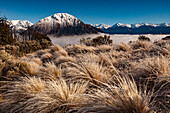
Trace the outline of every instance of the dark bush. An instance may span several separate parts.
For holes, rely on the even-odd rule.
[[[104,35],[104,37],[100,36],[93,39],[93,41],[95,44],[96,45],[109,44],[110,44],[112,43],[112,39],[111,41],[110,36]]]
[[[12,36],[9,28],[9,25],[7,25],[6,20],[5,20],[2,18],[0,18],[0,45],[5,45],[14,43],[15,41]]]
[[[170,40],[170,36],[165,36],[167,37],[162,38],[162,40]]]
[[[21,42],[15,42],[14,45],[8,45],[10,44],[6,45],[0,46],[0,51],[3,50],[4,50],[8,53],[15,56],[22,56],[26,54],[34,52],[41,49],[45,49],[52,45],[52,43],[50,41],[43,39],[41,41],[31,40],[29,40]]]
[[[139,35],[138,40],[145,41],[151,41],[148,37],[144,36],[140,36]]]
[[[113,42],[110,38],[110,36],[105,35],[103,36],[99,36],[93,39],[92,39],[89,37],[85,39],[86,38],[82,38],[80,41],[81,44],[85,44],[87,46],[94,46],[106,44],[112,44]]]

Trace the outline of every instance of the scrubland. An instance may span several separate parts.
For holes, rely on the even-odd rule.
[[[10,54],[4,50],[0,50],[0,112],[5,113],[12,113],[19,112],[24,113],[28,112],[33,113],[37,112],[46,113],[101,113],[148,113],[159,112],[166,113],[170,112],[170,82],[170,41],[166,41],[160,40],[155,42],[143,41],[138,40],[127,44],[121,43],[116,45],[112,44],[96,46],[74,45],[70,45],[63,47],[57,46],[52,46],[46,49],[34,52],[21,57],[17,57]]]

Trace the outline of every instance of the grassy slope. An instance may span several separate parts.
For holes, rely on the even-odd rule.
[[[103,45],[95,47],[91,46],[79,45],[68,46],[63,48],[59,46],[55,46],[29,54],[21,58],[17,58],[5,52],[4,50],[0,51],[0,73],[1,77],[0,110],[2,112],[45,112],[43,113],[52,112],[62,113],[69,112],[77,112],[81,113],[84,112],[115,113],[147,113],[156,111],[159,112],[166,112],[170,111],[169,101],[170,77],[170,41],[158,41],[154,43],[143,41],[137,41],[129,44],[122,43],[118,45]]]

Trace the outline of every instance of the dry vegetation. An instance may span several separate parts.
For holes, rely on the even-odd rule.
[[[70,45],[63,48],[59,46],[52,46],[47,49],[41,50],[27,55],[23,57],[15,57],[4,50],[0,50],[0,112],[10,113],[19,112],[23,113],[27,112],[58,113],[63,113],[67,112],[72,113],[76,112],[81,113],[148,113],[159,112],[166,113],[170,112],[170,82],[170,41],[165,41],[161,40],[153,43],[148,41],[137,41],[126,44],[122,43],[118,45],[109,44],[111,45],[86,46],[84,45]]]

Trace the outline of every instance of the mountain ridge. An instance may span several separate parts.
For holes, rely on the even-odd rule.
[[[115,24],[109,27],[104,27],[106,26],[110,26],[108,25],[104,25],[102,24],[103,27],[99,29],[103,30],[103,32],[110,34],[170,34],[170,24],[166,23],[154,24],[143,23],[133,24],[124,24],[119,23]],[[97,25],[92,25],[95,26]]]
[[[30,22],[27,20],[14,20],[8,21],[9,24],[11,28],[16,30],[18,32],[22,31],[27,30],[28,27],[31,27],[38,32],[44,33],[47,34],[52,34],[58,36],[67,35],[65,36],[74,35],[90,34],[93,33],[104,32],[110,34],[170,34],[170,24],[168,23],[161,23],[159,24],[145,23],[127,24],[117,23],[113,25],[99,24],[86,24],[74,16],[67,13],[57,13],[50,16],[44,18],[38,21],[38,22],[34,24]]]
[[[143,23],[129,24],[128,24],[117,23],[113,25],[99,24],[90,24],[93,25],[95,27],[97,27],[101,29],[101,27],[99,27],[97,26],[102,26],[102,29],[104,28],[107,29],[111,27],[112,28],[119,27],[123,27],[134,28],[138,28],[142,26],[147,26],[160,27],[170,27],[170,24],[168,23],[153,24],[151,23]]]

